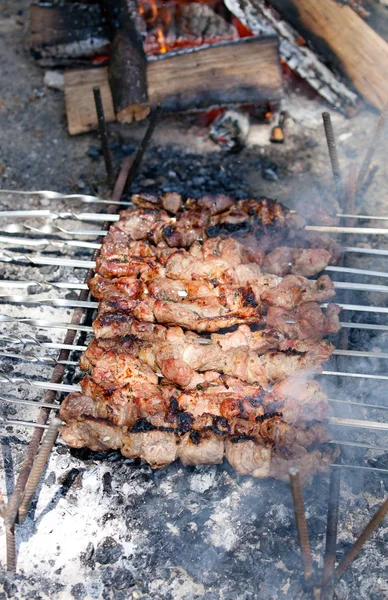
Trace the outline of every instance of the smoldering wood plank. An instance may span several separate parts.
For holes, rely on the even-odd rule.
[[[161,103],[165,110],[173,112],[183,111],[195,108],[200,109],[213,105],[253,103],[268,100],[276,100],[282,97],[282,79],[278,49],[278,42],[276,37],[248,38],[243,40],[212,45],[202,49],[176,53],[172,56],[149,62],[147,72],[149,96],[152,104]]]
[[[327,58],[346,75],[363,97],[371,104],[380,109],[384,108],[388,101],[388,79],[386,75],[388,60],[388,44],[365,22],[348,6],[333,0],[268,0],[270,5],[274,7],[284,19],[288,20],[300,33],[307,40],[312,44],[316,51]]]
[[[218,105],[258,103],[271,100],[276,101],[283,97],[282,78],[277,37],[258,37],[210,46],[187,53],[172,53],[161,59],[148,61],[147,68],[148,97],[151,107],[160,103],[167,112],[196,110]],[[94,85],[100,87],[107,121],[116,120],[108,78],[108,68],[70,71],[65,73],[65,100],[69,134],[76,134],[85,132],[97,127],[97,116],[95,110],[92,90]]]

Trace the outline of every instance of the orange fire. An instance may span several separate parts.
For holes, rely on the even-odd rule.
[[[158,27],[157,30],[157,40],[159,44],[160,48],[159,52],[163,54],[167,52],[167,47],[165,43],[165,38],[161,27]]]
[[[201,45],[203,41],[201,37],[196,37],[188,32],[182,34],[182,28],[178,34],[183,5],[203,3],[207,3],[216,6],[218,0],[138,0],[139,13],[142,17],[144,21],[146,30],[145,51],[149,54],[163,54],[170,50],[179,48],[190,47]],[[252,33],[234,18],[231,20],[237,31],[238,37],[247,37]],[[234,39],[232,38],[216,38],[210,42],[222,41],[220,39]]]

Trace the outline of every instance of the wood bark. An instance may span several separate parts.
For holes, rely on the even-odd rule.
[[[107,22],[111,37],[109,69],[109,81],[117,120],[127,123],[145,118],[150,110],[147,89],[147,61],[143,46],[143,39],[138,24],[138,9],[136,0],[102,0],[103,12]]]
[[[388,104],[388,80],[386,74],[388,62],[388,45],[368,24],[363,21],[349,5],[345,5],[334,0],[269,0],[270,4],[278,11],[281,16],[292,24],[304,38],[310,42],[317,51],[324,56],[334,65],[343,72],[367,101],[379,109],[383,109]]]
[[[187,52],[168,53],[162,58],[150,60],[147,65],[147,81],[150,106],[160,103],[166,112],[176,112],[203,109],[214,106],[240,104],[257,104],[263,102],[280,100],[283,96],[282,79],[278,49],[278,41],[276,37],[259,37],[212,45]],[[65,97],[69,134],[78,134],[97,127],[97,119],[93,101],[92,87],[98,85],[101,89],[106,119],[110,121],[116,119],[109,87],[107,68],[65,72]]]
[[[109,47],[109,40],[104,20],[100,6],[96,4],[71,3],[62,5],[40,5],[34,4],[30,7],[29,26],[27,41],[27,46],[38,60],[52,64],[63,64],[63,60],[72,60],[105,54]]]

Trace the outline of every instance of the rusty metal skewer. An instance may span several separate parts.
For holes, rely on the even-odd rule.
[[[364,159],[362,164],[360,168],[359,174],[357,179],[356,188],[357,193],[360,192],[366,176],[369,170],[370,166],[372,160],[381,137],[384,131],[385,126],[388,118],[388,104],[383,110],[377,123],[376,129],[368,148]]]
[[[367,525],[357,540],[349,550],[336,568],[334,574],[337,579],[341,578],[344,573],[357,556],[365,543],[376,529],[381,524],[388,512],[388,497],[386,499],[380,508]]]
[[[313,572],[313,565],[306,518],[299,471],[299,470],[295,468],[289,469],[290,482],[295,511],[296,521],[301,549],[304,569],[304,577],[306,582],[308,582]]]
[[[105,117],[100,88],[97,86],[93,87],[93,91],[95,104],[98,120],[98,124],[101,141],[102,148],[107,176],[108,185],[111,190],[114,185],[114,174],[110,149],[109,150],[108,135],[106,125]]]
[[[126,187],[128,190],[136,175],[140,165],[149,142],[153,134],[162,112],[162,108],[159,103],[151,113],[148,126],[144,136],[140,144],[137,152],[129,172],[128,177],[126,183]]]
[[[338,521],[340,486],[340,479],[341,473],[340,469],[333,469],[330,477],[329,498],[327,520],[326,545],[325,552],[321,592],[320,596],[321,600],[330,600],[332,596],[333,588],[331,584],[332,582],[335,565]]]
[[[327,112],[323,112],[322,115],[323,122],[326,138],[332,169],[333,176],[337,194],[337,198],[342,209],[343,209],[343,202],[341,184],[341,175],[339,162],[334,133],[330,114]]]
[[[22,523],[26,517],[34,494],[46,465],[48,459],[58,434],[62,421],[55,416],[50,422],[45,434],[41,443],[39,452],[35,460],[28,479],[22,503],[19,508],[19,523]]]

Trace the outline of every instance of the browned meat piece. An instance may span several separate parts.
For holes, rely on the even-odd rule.
[[[124,444],[121,450],[122,454],[129,458],[140,458],[149,463],[152,468],[163,468],[176,460],[178,451],[178,438],[173,433],[158,431],[151,431],[146,433],[131,433],[125,436],[124,440]]]
[[[255,477],[260,478],[268,477],[271,470],[271,461],[272,451],[271,447],[266,447],[258,444],[251,440],[247,440],[237,443],[232,439],[225,440],[225,454],[228,461],[238,474],[245,475],[251,474]]]
[[[333,304],[329,304],[325,313],[316,302],[307,302],[299,305],[290,311],[286,311],[281,308],[275,307],[269,307],[267,314],[267,327],[280,332],[286,335],[291,339],[308,339],[313,340],[322,339],[326,334],[338,332],[341,328],[339,318],[340,306]]]
[[[128,235],[133,240],[147,240],[154,241],[156,233],[161,231],[165,227],[174,222],[165,211],[159,209],[155,210],[138,209],[138,210],[129,209],[120,212],[120,220],[110,227],[110,233],[114,233],[117,231],[121,231]]]
[[[152,209],[157,208],[164,208],[168,212],[176,214],[181,210],[182,206],[182,196],[175,192],[169,192],[160,197],[155,195],[143,193],[137,194],[132,195],[131,199],[134,204],[140,208]]]
[[[184,466],[204,464],[221,464],[224,456],[224,441],[222,437],[211,434],[197,441],[193,442],[188,432],[181,439],[178,448],[178,455],[181,461]]]
[[[282,277],[287,274],[291,272],[293,257],[293,248],[281,246],[276,248],[266,255],[263,264],[263,272],[270,273]]]
[[[299,377],[291,377],[282,381],[275,383],[272,389],[272,394],[275,400],[271,403],[264,400],[264,404],[265,412],[269,412],[274,409],[281,411],[286,422],[298,424],[298,421],[308,422],[313,420],[322,421],[326,418],[330,412],[327,395],[322,392],[318,383],[313,380],[303,380]]]
[[[163,270],[159,263],[153,258],[148,258],[125,256],[120,254],[115,257],[107,258],[103,256],[98,256],[96,259],[96,272],[101,276],[110,278],[131,277],[136,277],[140,276],[146,281],[151,280],[160,273],[163,273]]]
[[[85,414],[94,417],[98,416],[97,406],[91,397],[80,393],[71,393],[65,398],[61,404],[59,412],[59,418],[66,422],[72,421]]]
[[[289,310],[300,304],[307,302],[323,302],[335,295],[334,287],[329,277],[326,275],[319,277],[317,281],[311,281],[299,276],[293,275],[287,275],[275,288],[264,291],[261,295],[261,299],[269,304]]]
[[[299,249],[287,247],[278,247],[265,256],[263,267],[264,272],[273,274],[279,276],[284,276],[290,273],[306,277],[311,277],[324,270],[330,262],[331,255],[327,250],[321,249]]]
[[[107,421],[105,419],[95,418],[91,416],[86,416],[79,420],[74,420],[67,423],[61,428],[61,437],[70,447],[77,448],[87,447],[95,451],[106,451],[110,449],[118,449],[122,447],[123,443],[122,436],[123,438],[122,430],[118,427]]]
[[[132,277],[121,277],[114,279],[105,278],[100,275],[95,275],[89,282],[89,288],[93,296],[97,299],[102,300],[114,296],[118,294],[127,296],[129,298],[137,299],[147,290],[146,285],[139,279]]]
[[[285,422],[282,416],[271,416],[257,422],[239,418],[233,419],[230,423],[230,433],[236,438],[236,442],[243,439],[250,438],[260,442],[272,445],[276,448],[292,449],[294,446],[299,447],[309,447],[316,443],[325,443],[328,439],[328,432],[324,425],[320,423],[291,425]]]
[[[163,206],[166,211],[171,213],[176,214],[181,210],[182,206],[182,197],[179,193],[173,192],[166,192],[162,197],[162,202]]]
[[[283,481],[289,483],[289,468],[297,468],[300,473],[302,484],[309,484],[314,476],[321,473],[326,473],[330,471],[331,465],[335,461],[339,454],[338,449],[326,448],[323,450],[311,450],[301,449],[297,456],[292,455],[272,454],[271,466],[269,476]]]
[[[293,261],[291,272],[296,275],[301,275],[305,277],[311,277],[324,270],[330,264],[331,255],[326,249],[295,249],[293,253]]]
[[[121,336],[128,336],[133,335],[140,339],[147,339],[152,333],[155,327],[155,325],[151,323],[137,321],[127,313],[106,312],[99,314],[93,323],[94,333],[96,338],[113,338]]]
[[[216,215],[224,212],[233,206],[234,204],[233,200],[229,196],[222,194],[218,194],[216,195],[205,195],[200,198],[197,203],[201,208],[204,208],[210,211],[211,215]]]

